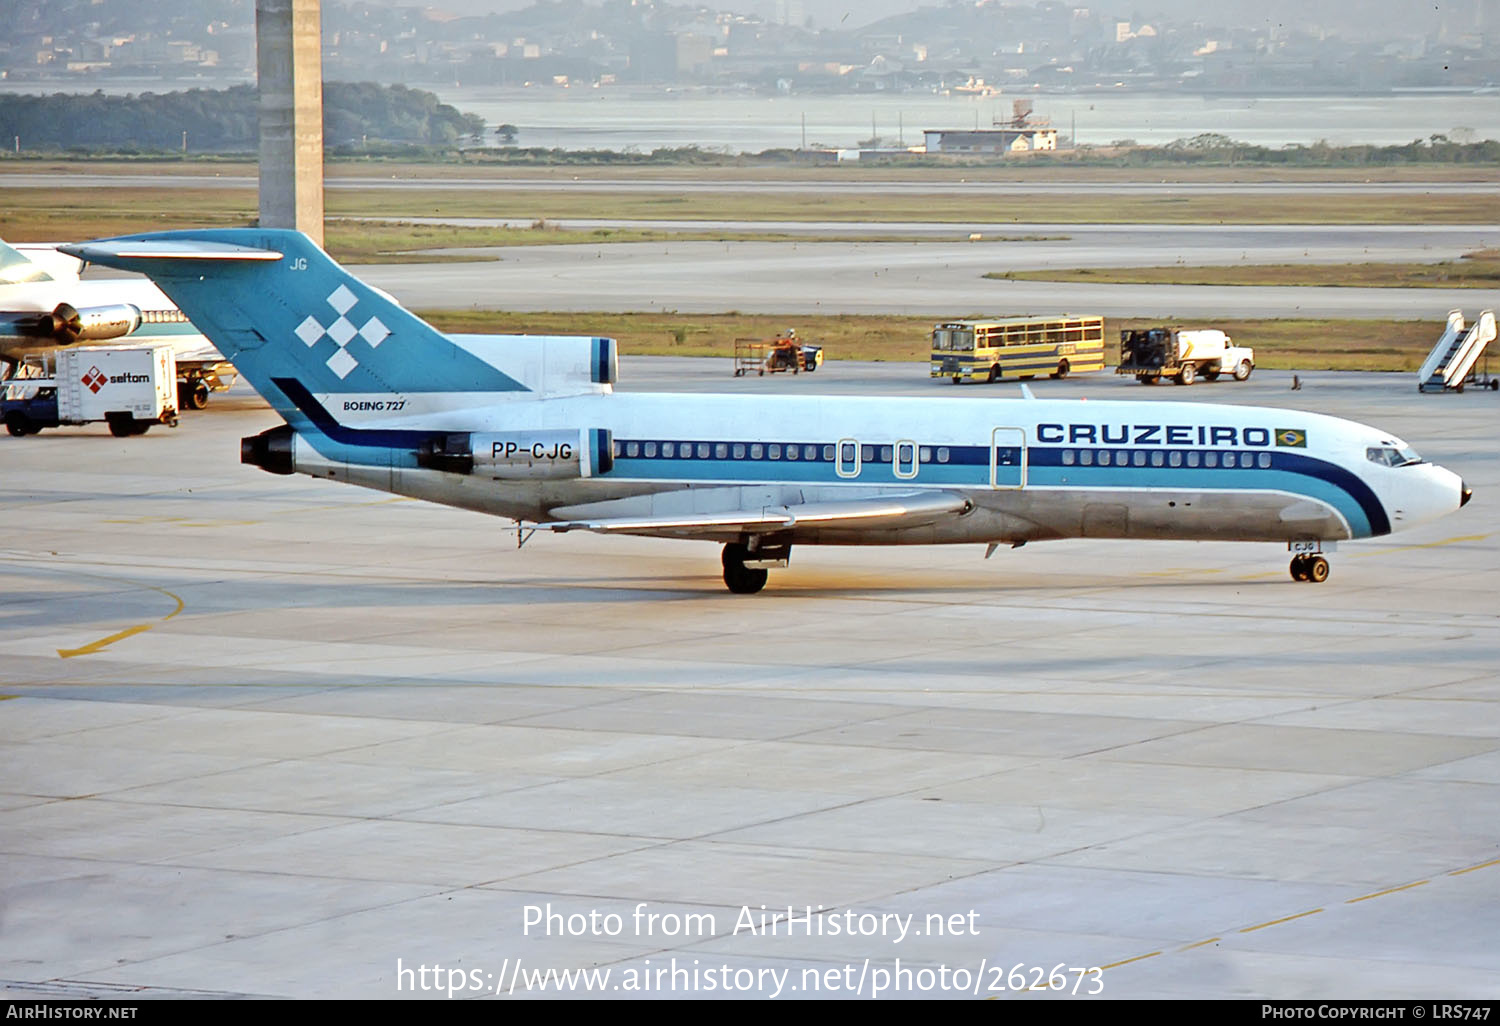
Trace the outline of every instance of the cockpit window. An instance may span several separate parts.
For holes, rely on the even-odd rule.
[[[1390,445],[1391,446],[1369,447],[1366,451],[1367,459],[1375,463],[1392,467],[1399,467],[1423,462],[1418,454],[1411,447]]]

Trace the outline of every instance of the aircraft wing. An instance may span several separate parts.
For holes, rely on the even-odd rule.
[[[812,503],[674,516],[583,519],[537,524],[538,529],[562,532],[576,530],[678,537],[717,536],[735,532],[768,533],[792,530],[798,527],[855,528],[883,527],[892,529],[921,526],[968,512],[974,504],[960,493],[944,491],[926,491],[830,503]]]

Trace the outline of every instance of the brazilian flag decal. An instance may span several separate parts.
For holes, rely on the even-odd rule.
[[[1275,433],[1277,447],[1285,447],[1306,448],[1307,441],[1305,431],[1297,429],[1277,429]]]

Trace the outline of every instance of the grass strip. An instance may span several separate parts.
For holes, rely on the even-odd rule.
[[[1263,224],[1487,223],[1500,221],[1500,195],[1492,191],[1420,194],[1288,193],[1271,202],[1255,194],[1133,195],[1042,193],[991,195],[946,191],[936,182],[931,193],[737,191],[729,184],[723,192],[603,192],[579,187],[506,191],[351,188],[328,191],[325,208],[333,229],[340,218],[369,218],[397,222],[415,218],[496,218],[531,223],[562,219],[683,220],[764,222],[777,220],[868,224],[894,222],[946,223],[965,235],[974,224],[1078,223]],[[233,185],[223,187],[145,188],[7,188],[0,218],[0,237],[21,241],[73,240],[162,228],[209,227],[252,224],[258,210],[255,188]]]
[[[1200,266],[1178,265],[1126,268],[1075,268],[989,272],[984,278],[1040,281],[1231,286],[1265,286],[1487,288],[1500,288],[1500,249],[1486,249],[1463,255],[1460,259],[1426,263],[1369,263]]]

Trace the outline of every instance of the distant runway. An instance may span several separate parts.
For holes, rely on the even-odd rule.
[[[759,221],[737,220],[547,218],[546,224],[563,230],[636,229],[668,232],[789,234],[809,237],[908,236],[924,240],[956,241],[1048,243],[1039,249],[1046,257],[1061,252],[1069,259],[1114,260],[1116,265],[1159,261],[1169,256],[1187,254],[1197,258],[1215,253],[1222,259],[1262,262],[1303,258],[1349,260],[1432,259],[1500,242],[1500,225],[1307,225],[1102,223],[959,221]],[[482,227],[531,228],[535,218],[415,217],[402,218],[408,223]]]
[[[1070,238],[1054,241],[980,242],[676,242],[517,247],[491,250],[499,262],[367,266],[354,271],[415,308],[793,313],[876,313],[951,316],[979,313],[1014,315],[1065,311],[1162,318],[1327,317],[1439,319],[1452,307],[1475,307],[1492,302],[1484,290],[1289,287],[1147,286],[984,279],[985,272],[1048,267],[1452,259],[1500,238],[1500,228],[1485,225],[1453,229],[1329,228],[1310,226],[1269,229],[1235,226],[1220,228],[1012,225],[1010,234],[1065,234]]]
[[[1306,373],[1296,393],[1286,372],[1260,371],[1248,382],[1150,390],[1108,374],[1034,383],[1038,395],[1291,405],[1383,425],[1465,477],[1477,494],[1463,511],[1417,531],[1339,547],[1326,585],[1293,583],[1279,546],[1065,541],[983,555],[982,548],[801,549],[758,597],[724,592],[714,545],[572,534],[517,543],[507,522],[238,464],[238,440],[279,420],[241,387],[173,430],[114,440],[102,426],[0,440],[0,516],[9,527],[0,560],[0,862],[4,867],[0,992],[12,999],[251,995],[374,999],[490,993],[649,996],[1013,997],[1057,971],[1077,998],[1492,999],[1500,989],[1500,476],[1494,392],[1418,396],[1411,375]],[[622,388],[1014,396],[1015,390],[929,383],[922,365],[827,364],[813,376],[732,379],[727,360],[624,359]]]
[[[751,177],[697,180],[672,177],[638,178],[625,168],[618,178],[601,177],[595,168],[576,176],[509,177],[500,169],[495,176],[457,177],[404,173],[387,177],[331,174],[325,180],[326,189],[415,189],[449,191],[527,191],[546,190],[617,193],[707,193],[924,195],[935,193],[992,196],[1039,194],[1127,195],[1132,196],[1253,194],[1268,197],[1314,194],[1488,194],[1500,189],[1495,183],[1482,181],[1347,181],[1196,182],[1152,181],[1070,181],[1062,171],[1059,180],[998,181],[919,178],[903,180],[861,178],[777,180]],[[156,174],[90,173],[86,171],[66,174],[0,173],[0,184],[21,188],[105,187],[110,188],[256,188],[256,176],[239,174]]]

